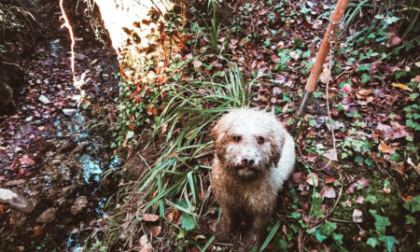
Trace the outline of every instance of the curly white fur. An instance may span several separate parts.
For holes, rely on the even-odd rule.
[[[220,205],[223,211],[222,226],[223,232],[231,232],[235,222],[243,222],[243,218],[250,218],[252,223],[249,229],[250,240],[256,242],[259,238],[259,233],[264,230],[276,204],[278,193],[284,182],[289,177],[295,162],[294,140],[277,119],[274,114],[255,109],[242,108],[233,110],[221,117],[212,130],[212,136],[214,140],[216,152],[212,167],[211,181],[216,200]]]

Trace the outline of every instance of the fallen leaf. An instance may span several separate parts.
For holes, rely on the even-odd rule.
[[[350,84],[346,83],[347,84],[344,84],[342,88],[339,90],[347,94],[351,93],[352,89]]]
[[[371,88],[367,89],[363,89],[359,90],[359,94],[365,96],[371,94],[373,90],[374,89]]]
[[[363,204],[364,202],[364,197],[363,196],[359,196],[356,200],[356,203]]]
[[[146,221],[147,222],[153,222],[159,220],[159,216],[158,215],[150,214],[149,214],[145,213],[147,214],[142,214],[141,216],[142,220]]]
[[[359,223],[360,223],[364,220],[362,218],[363,214],[362,211],[358,209],[354,209],[352,216],[354,222]]]
[[[321,194],[323,196],[326,198],[336,198],[336,193],[333,187],[326,187],[322,189]]]
[[[392,83],[392,86],[400,88],[404,90],[407,90],[412,91],[407,85],[399,83]]]
[[[42,226],[37,226],[33,228],[35,229],[34,230],[33,237],[37,237],[41,235],[43,233],[43,229]]]
[[[327,176],[329,177],[325,177],[325,183],[329,184],[334,183],[336,179],[334,178],[336,177]]]
[[[327,151],[322,155],[331,161],[338,161],[337,157],[337,153],[335,149],[331,149]]]
[[[151,232],[153,236],[153,237],[157,237],[161,232],[162,228],[159,226],[154,226],[151,228]]]
[[[349,187],[347,191],[346,190],[346,194],[350,194],[354,193],[354,192],[357,188],[357,183],[352,183]]]
[[[147,235],[144,235],[140,237],[139,241],[139,245],[142,247],[146,246],[149,242],[148,239]]]
[[[396,146],[391,146],[393,145],[388,146],[384,141],[381,141],[378,147],[378,148],[382,153],[386,153],[391,154],[395,153],[395,152],[397,148]]]
[[[403,40],[399,37],[397,36],[393,36],[395,37],[392,37],[391,42],[391,46],[395,46],[399,45],[402,41]]]
[[[35,161],[28,157],[28,155],[23,155],[23,157],[19,159],[21,165],[29,165],[31,166],[36,164]]]
[[[307,177],[306,181],[308,184],[318,186],[318,175],[316,173],[312,173],[312,175],[310,174],[307,175]]]
[[[165,215],[166,219],[170,222],[173,222],[174,217],[174,213],[175,212],[171,211],[165,214],[167,215]]]

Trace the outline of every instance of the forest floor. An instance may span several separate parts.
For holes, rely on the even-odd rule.
[[[28,63],[27,85],[17,100],[18,114],[0,117],[0,188],[13,189],[37,204],[28,215],[15,210],[7,204],[0,204],[0,251],[77,251],[90,234],[96,233],[89,251],[124,251],[228,251],[242,239],[235,235],[230,243],[218,243],[214,238],[219,210],[211,195],[208,172],[212,157],[210,143],[206,133],[211,123],[203,124],[202,116],[175,109],[185,104],[217,118],[211,109],[220,104],[219,116],[224,110],[225,101],[233,100],[231,107],[248,105],[268,109],[274,108],[276,114],[289,130],[295,121],[294,115],[300,102],[305,84],[334,6],[322,1],[295,1],[271,0],[236,5],[228,15],[222,13],[213,19],[218,24],[212,27],[194,19],[183,31],[185,46],[180,54],[172,58],[162,78],[154,79],[140,87],[136,84],[119,83],[119,69],[111,47],[96,42],[87,22],[73,20],[77,42],[76,70],[79,77],[86,69],[88,106],[78,108],[72,96],[79,94],[72,84],[72,76],[69,66],[69,41],[67,32],[59,27],[57,6],[45,14],[40,25],[44,38],[39,40]],[[418,222],[420,210],[419,165],[419,86],[420,74],[419,33],[412,32],[406,37],[402,37],[403,18],[390,14],[384,15],[370,5],[353,3],[348,6],[345,22],[341,24],[336,50],[332,51],[305,116],[298,123],[294,136],[297,146],[297,164],[279,199],[279,207],[272,225],[268,228],[265,249],[270,251],[418,251],[420,229]],[[129,152],[126,168],[141,168],[139,180],[133,182],[116,178],[98,179],[104,171],[120,165],[120,158],[112,154]],[[154,133],[155,153],[139,151],[147,128]],[[118,190],[119,194],[108,209],[103,207],[109,195]],[[243,84],[248,88],[239,87],[242,97],[232,95],[232,86]],[[130,109],[117,111],[115,101],[124,101]],[[165,111],[180,112],[174,123]],[[177,148],[194,146],[193,155],[184,149],[173,151],[174,144]],[[111,138],[107,131],[112,126],[118,137]],[[177,100],[181,94],[189,103]],[[151,66],[147,71],[157,73]],[[164,104],[168,109],[158,109]]]
[[[23,59],[26,66],[26,85],[15,100],[17,113],[11,116],[0,116],[0,187],[20,193],[23,198],[32,202],[36,206],[27,212],[23,212],[6,204],[0,204],[0,251],[77,251],[84,246],[85,240],[106,215],[104,207],[107,198],[113,191],[115,187],[114,183],[101,184],[99,179],[104,170],[116,168],[121,162],[118,157],[114,157],[109,145],[109,135],[94,110],[87,111],[77,105],[79,92],[73,85],[72,74],[69,67],[70,43],[67,31],[61,27],[59,5],[46,4],[38,15],[36,32],[37,36],[32,55]],[[76,20],[73,14],[73,20],[77,41],[76,68],[86,73],[87,84],[86,93],[93,106],[107,107],[118,93],[118,62],[110,47],[96,41],[93,32],[86,32],[89,26],[82,18]],[[18,43],[25,44],[24,36]]]

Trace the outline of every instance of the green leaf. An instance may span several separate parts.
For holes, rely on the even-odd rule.
[[[397,239],[393,236],[389,236],[381,235],[379,236],[379,240],[383,242],[385,246],[388,250],[389,251],[393,250],[394,244],[398,244],[399,243]]]
[[[187,231],[193,230],[195,227],[195,223],[194,219],[191,215],[184,213],[181,217],[181,226]]]
[[[406,220],[405,224],[409,225],[411,224],[415,225],[416,223],[416,218],[414,218],[414,217],[410,215],[406,215]]]
[[[376,231],[381,234],[384,234],[386,230],[386,227],[391,225],[391,224],[388,217],[384,217],[378,214],[376,210],[368,210],[375,219],[375,223]]]
[[[336,223],[332,222],[328,222],[324,224],[319,227],[321,232],[326,236],[330,236],[334,231],[337,227]]]
[[[364,72],[361,76],[361,83],[364,84],[372,80],[371,79],[371,78],[369,74],[365,73]]]
[[[371,166],[372,166],[373,162],[373,160],[369,158],[366,158],[368,159],[364,159],[366,160],[364,161],[366,165]]]
[[[372,237],[368,239],[366,243],[367,244],[373,247],[374,249],[379,243],[379,241],[375,238]]]
[[[291,218],[295,219],[299,219],[301,216],[301,214],[297,212],[292,212],[290,215]]]
[[[312,234],[319,242],[321,242],[327,238],[326,236],[321,234],[321,231],[317,228],[316,227],[308,230],[307,231],[308,234]]]
[[[357,71],[369,71],[371,69],[371,65],[369,64],[363,64],[365,65],[360,65],[357,69]]]
[[[369,195],[365,198],[365,202],[369,202],[373,204],[376,204],[378,201],[376,197],[377,196],[372,195]]]
[[[342,245],[343,243],[343,234],[339,234],[333,233],[332,236],[335,241],[339,244]]]
[[[356,156],[354,160],[356,163],[362,163],[364,159],[362,159],[364,158],[360,156]]]

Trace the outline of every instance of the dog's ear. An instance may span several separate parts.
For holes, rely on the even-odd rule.
[[[280,123],[281,122],[276,121],[275,126],[275,127],[272,131],[272,137],[270,138],[271,142],[271,154],[274,166],[277,167],[278,164],[282,155],[285,139],[285,131]]]
[[[228,119],[226,115],[220,119],[212,129],[211,134],[212,139],[213,137],[216,153],[216,154],[220,156],[225,154],[226,144],[226,137],[229,126],[229,117]]]

